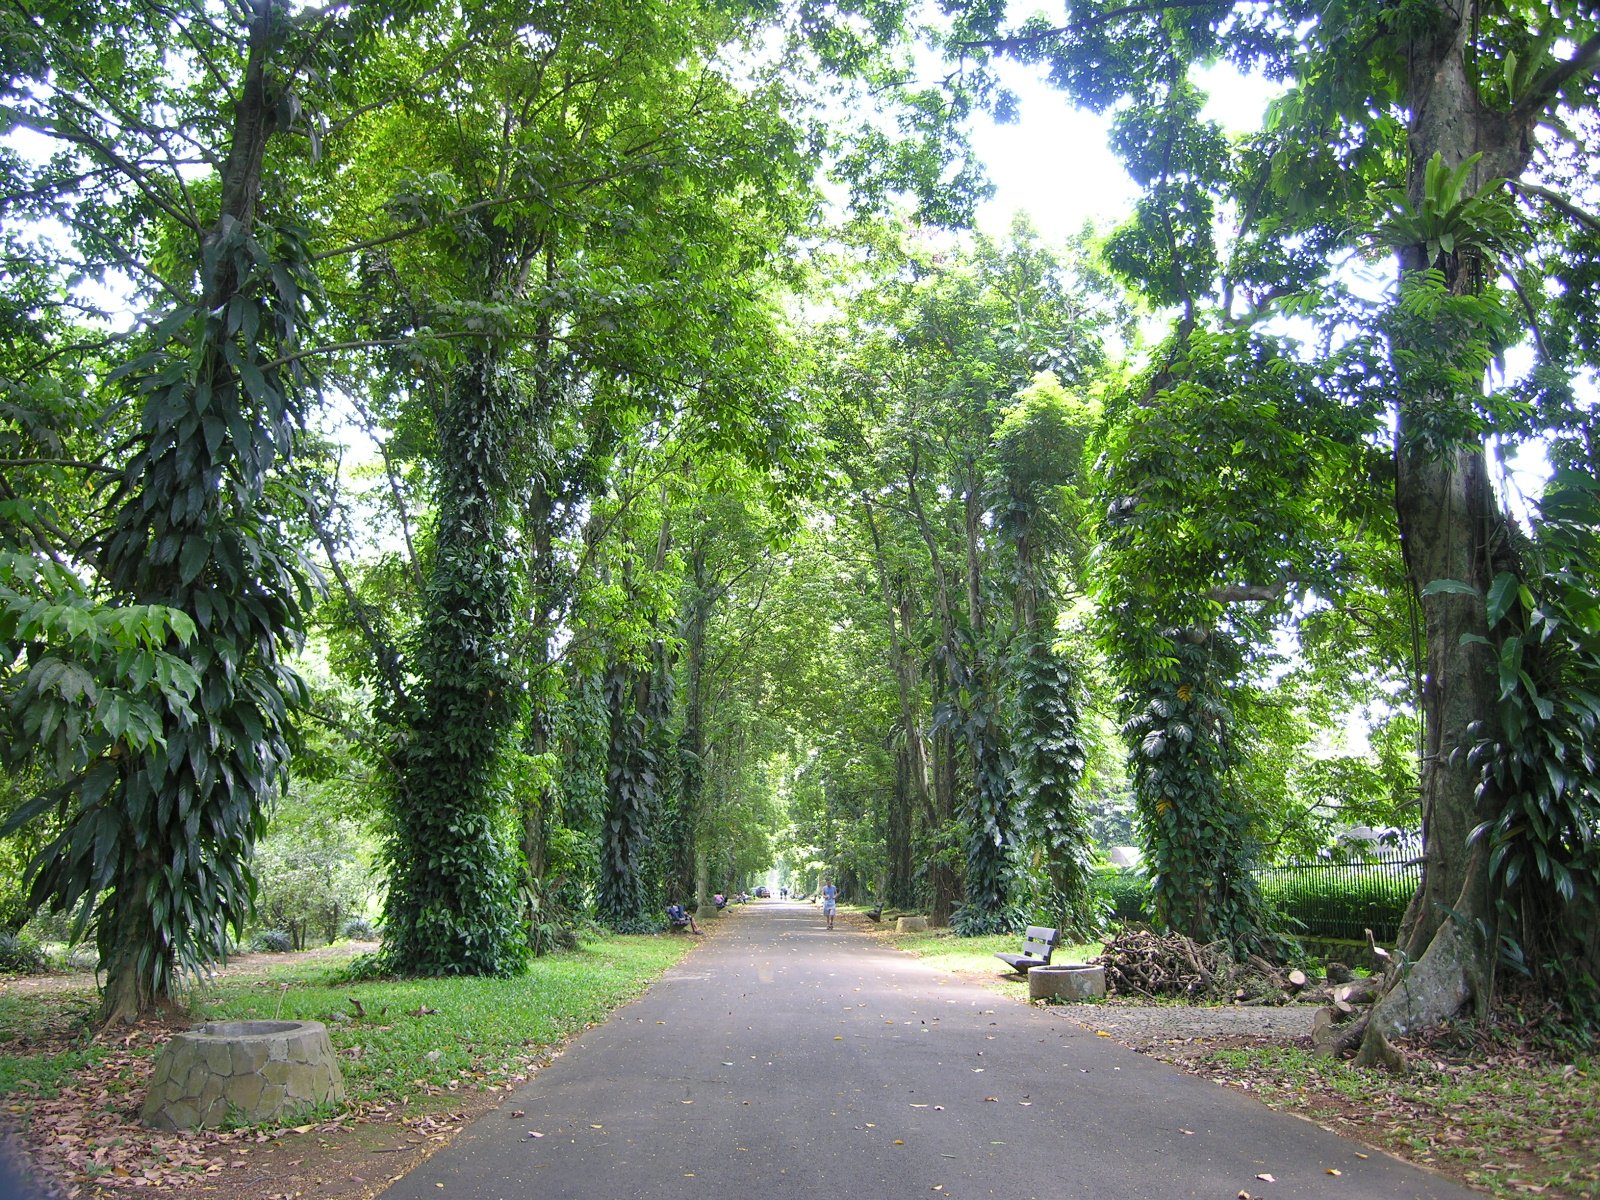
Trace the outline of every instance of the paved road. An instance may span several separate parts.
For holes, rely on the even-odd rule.
[[[1340,1200],[1466,1200],[1479,1194],[1391,1159],[1099,1038],[1055,1011],[1022,1005],[889,950],[841,924],[830,934],[811,905],[767,900],[720,918],[716,933],[637,1001],[574,1043],[567,1053],[441,1152],[383,1193],[383,1200],[817,1200],[846,1196],[868,1200],[1139,1198],[1331,1197]]]

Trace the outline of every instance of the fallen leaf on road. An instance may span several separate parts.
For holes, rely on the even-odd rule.
[[[1338,1169],[1328,1168],[1325,1173],[1331,1176],[1341,1176],[1342,1172]]]
[[[984,1098],[985,1102],[998,1102],[999,1097],[995,1096],[986,1096]]]
[[[903,1139],[895,1139],[893,1145],[904,1145],[905,1143]]]
[[[1276,1182],[1275,1177],[1270,1173],[1260,1173],[1255,1177],[1259,1180],[1266,1182],[1272,1183]]]

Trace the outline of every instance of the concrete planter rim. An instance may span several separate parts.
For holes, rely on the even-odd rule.
[[[249,1038],[282,1036],[325,1029],[324,1023],[313,1021],[256,1020],[235,1020],[237,1021],[209,1022],[187,1031],[189,1036],[200,1037],[212,1037],[232,1041]]]

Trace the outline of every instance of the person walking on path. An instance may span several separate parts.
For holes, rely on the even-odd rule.
[[[834,927],[838,890],[830,878],[826,878],[822,889],[823,913],[826,920],[826,928],[831,931]]]

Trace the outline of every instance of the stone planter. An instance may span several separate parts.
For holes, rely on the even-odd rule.
[[[1104,967],[1078,964],[1064,964],[1035,967],[1027,974],[1030,1000],[1051,999],[1074,1001],[1106,995]]]
[[[928,927],[927,917],[922,916],[897,917],[896,924],[896,932],[906,932],[925,931]]]
[[[344,1083],[324,1024],[312,1021],[238,1021],[207,1024],[173,1037],[158,1059],[141,1116],[142,1123],[158,1129],[171,1130],[218,1126],[229,1120],[254,1124],[265,1123],[323,1103],[337,1103],[344,1098]]]

